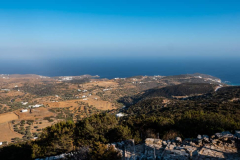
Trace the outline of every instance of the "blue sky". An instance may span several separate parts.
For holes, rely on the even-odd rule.
[[[143,57],[147,56],[160,57],[183,56],[200,57],[233,57],[240,56],[240,0],[172,0],[167,1],[155,0],[150,1],[132,0],[98,0],[78,1],[70,0],[66,1],[60,0],[53,1],[49,0],[22,1],[16,0],[0,1],[0,57],[8,59],[13,57],[22,59],[29,58],[63,57],[133,57],[138,56]]]

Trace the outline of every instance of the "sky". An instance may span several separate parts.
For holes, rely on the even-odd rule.
[[[57,57],[64,58],[95,57],[240,57],[240,0],[135,0],[55,0],[57,1],[49,0],[2,0],[0,3],[0,59],[25,59],[52,58]]]

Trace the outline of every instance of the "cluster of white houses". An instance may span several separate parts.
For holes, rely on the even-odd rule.
[[[43,106],[42,104],[37,104],[35,105],[30,105],[27,107],[32,108],[37,108]],[[22,109],[21,112],[28,112],[28,110],[26,109]],[[23,102],[27,104],[29,102]]]

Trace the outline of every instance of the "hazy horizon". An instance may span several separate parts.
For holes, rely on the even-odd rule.
[[[87,2],[71,1],[18,1],[17,0],[0,2],[0,17],[1,21],[0,30],[0,58],[5,60],[18,59],[31,59],[64,58],[68,57],[72,58],[87,57],[149,57],[189,57],[196,58],[200,57],[204,58],[215,57],[240,57],[240,20],[240,1],[214,1],[209,1],[205,0],[199,1],[169,1],[167,2],[155,1],[148,2],[144,1],[96,1]]]

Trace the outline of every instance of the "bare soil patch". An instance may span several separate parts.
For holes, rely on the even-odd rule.
[[[5,123],[13,120],[17,120],[18,118],[18,116],[12,112],[8,113],[5,113],[0,115],[0,124],[3,123]]]

